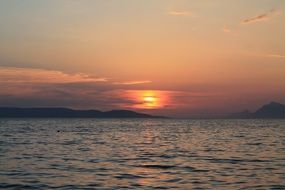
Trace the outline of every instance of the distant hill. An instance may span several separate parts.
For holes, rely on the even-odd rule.
[[[272,102],[270,103],[265,105],[256,111],[252,113],[248,111],[241,112],[239,113],[235,113],[231,115],[230,114],[230,118],[250,118],[254,119],[257,118],[261,118],[267,119],[274,118],[278,119],[278,118],[282,119],[283,117],[285,120],[285,105],[276,102]]]
[[[272,102],[268,104],[263,106],[251,115],[252,117],[257,118],[285,118],[285,105],[276,102]]]
[[[159,116],[154,116],[146,114],[136,112],[128,110],[115,110],[104,112],[96,110],[76,110],[65,108],[27,108],[7,107],[0,107],[0,118],[55,118],[163,118]]]

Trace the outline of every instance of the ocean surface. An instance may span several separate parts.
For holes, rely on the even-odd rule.
[[[134,189],[223,189],[227,190],[234,189],[285,189],[285,120],[186,120],[164,119],[0,119],[0,189],[7,189]]]

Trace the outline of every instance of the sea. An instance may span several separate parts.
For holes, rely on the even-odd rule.
[[[164,189],[215,189],[219,190],[244,189],[285,189],[285,120],[227,120],[221,119],[213,120],[157,119],[0,119],[0,189],[97,189],[102,190],[125,189],[145,189],[149,190]]]

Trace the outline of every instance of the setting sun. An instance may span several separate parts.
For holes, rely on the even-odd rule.
[[[153,109],[161,107],[160,97],[158,93],[154,91],[143,91],[138,94],[138,98],[142,100],[141,107],[145,109]]]
[[[147,96],[142,99],[146,102],[153,102],[157,99],[156,98],[151,96]]]
[[[155,108],[157,105],[157,98],[153,96],[144,96],[143,98],[144,104],[146,107],[151,108]]]
[[[129,107],[131,107],[137,109],[159,109],[165,107],[168,102],[169,96],[168,98],[168,93],[165,91],[147,90],[130,90],[132,91],[128,91],[127,98],[133,101],[135,103]]]

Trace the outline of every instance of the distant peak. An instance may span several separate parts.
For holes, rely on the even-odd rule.
[[[277,102],[271,101],[270,103],[263,106],[264,107],[284,107],[285,105]]]
[[[271,105],[281,105],[283,104],[273,101],[272,101],[268,104]]]
[[[233,118],[276,118],[280,119],[281,118],[285,118],[285,105],[274,101],[272,101],[269,103],[264,105],[256,111],[252,113],[246,110],[242,112],[233,114],[230,116]]]

